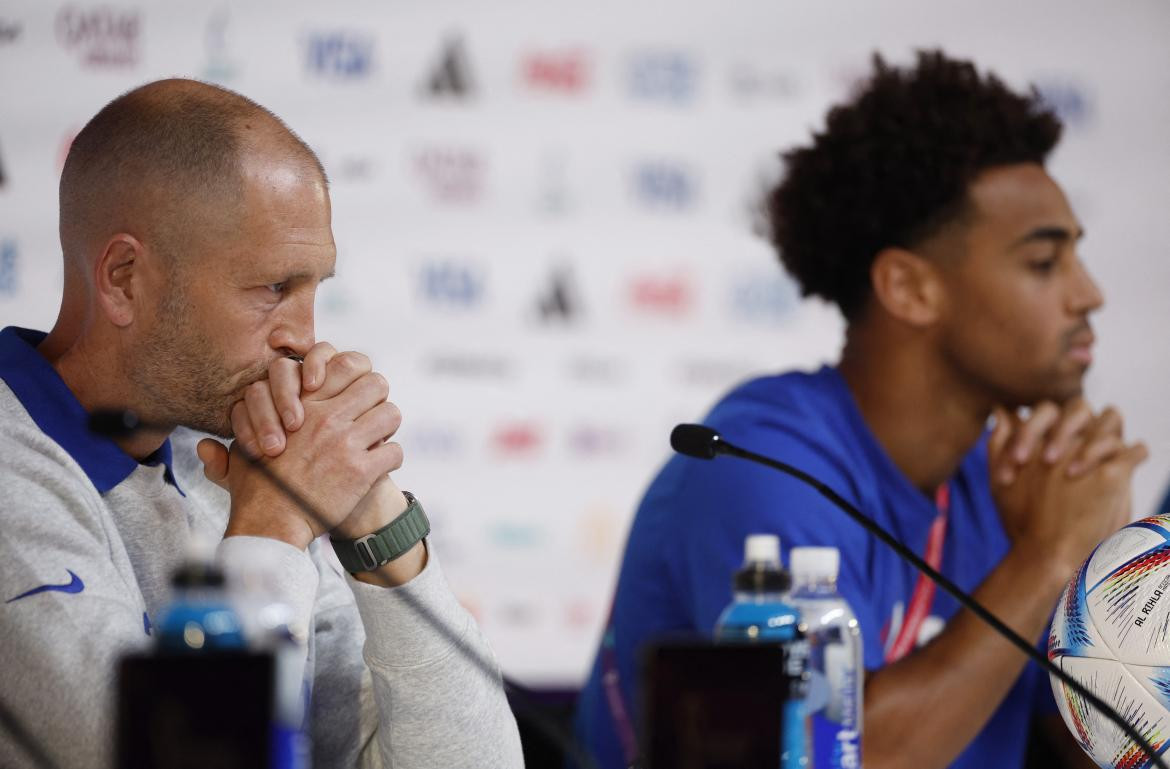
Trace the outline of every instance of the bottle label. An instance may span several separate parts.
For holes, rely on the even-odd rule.
[[[841,769],[861,769],[860,733],[826,717],[823,710],[812,716],[812,731],[813,755],[817,757],[817,766],[822,768]]]
[[[836,685],[831,687],[827,678],[819,671],[812,673],[814,694],[808,701],[811,719],[813,755],[817,757],[817,766],[826,769],[861,769],[860,733],[858,729],[858,715],[859,699],[857,671],[847,666],[838,666],[833,677]],[[831,660],[835,655],[827,655]]]

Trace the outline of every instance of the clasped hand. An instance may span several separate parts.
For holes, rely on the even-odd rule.
[[[390,440],[402,421],[398,408],[388,400],[388,380],[372,370],[370,359],[357,352],[338,352],[328,343],[318,343],[306,355],[302,364],[290,359],[278,359],[269,367],[268,378],[249,385],[244,398],[232,407],[231,418],[235,439],[230,449],[211,439],[199,442],[198,450],[207,477],[231,493],[231,512],[226,535],[272,536],[303,548],[326,531],[347,539],[371,533],[406,508],[406,501],[387,476],[403,464],[402,447]],[[268,480],[252,463],[261,464],[297,492],[313,509],[307,511]]]
[[[1133,472],[1148,454],[1142,442],[1125,443],[1121,414],[1111,407],[1096,414],[1083,398],[1076,398],[1062,405],[1046,401],[1033,408],[1028,416],[996,408],[995,425],[987,445],[992,489],[1005,529],[1015,546],[1052,564],[1055,576],[1066,581],[1099,542],[1131,519],[1130,489]]]

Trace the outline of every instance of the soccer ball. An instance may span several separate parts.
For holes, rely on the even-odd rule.
[[[1109,537],[1094,550],[1062,594],[1052,625],[1048,654],[1050,660],[1117,711],[1160,753],[1166,746],[1170,731],[1170,515],[1160,515],[1130,524]],[[1151,765],[1142,750],[1115,724],[1054,675],[1050,677],[1057,704],[1067,726],[1086,753],[1103,769],[1137,769]]]

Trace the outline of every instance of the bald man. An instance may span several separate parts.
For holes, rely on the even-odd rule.
[[[6,766],[96,767],[111,763],[115,665],[120,654],[147,646],[169,594],[169,579],[197,538],[219,541],[216,557],[229,575],[265,562],[303,637],[314,766],[503,767],[523,765],[518,737],[488,645],[444,582],[419,501],[398,491],[388,475],[402,464],[401,448],[390,440],[401,421],[384,378],[371,370],[370,359],[314,340],[313,307],[317,286],[335,271],[327,180],[316,155],[275,116],[238,94],[194,81],[166,80],[131,91],[104,107],[77,136],[67,158],[60,184],[60,233],[65,264],[63,301],[57,322],[49,334],[11,327],[0,332],[0,476],[0,638],[0,752]],[[102,408],[131,409],[148,428],[112,440],[87,431],[87,414]],[[264,479],[254,462],[287,480],[312,507],[308,511]],[[380,550],[360,550],[354,540],[376,534]],[[237,438],[230,449],[200,433]]]

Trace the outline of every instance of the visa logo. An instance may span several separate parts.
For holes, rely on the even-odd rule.
[[[638,54],[631,58],[629,68],[629,83],[631,94],[641,100],[680,105],[691,101],[697,91],[698,77],[698,67],[692,57],[680,52],[651,52]]]
[[[1063,122],[1069,125],[1079,127],[1086,125],[1091,121],[1093,113],[1092,106],[1088,95],[1084,89],[1073,81],[1059,81],[1039,82],[1037,88],[1044,103],[1055,112]]]
[[[799,295],[794,284],[779,273],[775,275],[755,275],[742,277],[733,285],[730,295],[730,312],[735,316],[748,322],[767,322],[779,320],[785,317],[799,305]]]
[[[371,37],[342,32],[316,33],[309,37],[306,47],[306,67],[310,73],[340,79],[357,79],[367,77],[372,72],[374,43]]]
[[[425,264],[420,273],[420,291],[423,297],[431,303],[449,307],[468,307],[478,304],[482,299],[485,292],[485,277],[481,271],[463,263],[452,261],[442,261]]]
[[[18,252],[16,242],[9,239],[0,241],[0,294],[13,295],[17,292],[18,284],[17,274],[18,268]]]
[[[692,206],[697,198],[697,183],[686,169],[669,163],[661,162],[650,162],[636,166],[634,173],[634,186],[636,196],[645,203],[653,207],[677,210],[683,210]]]

